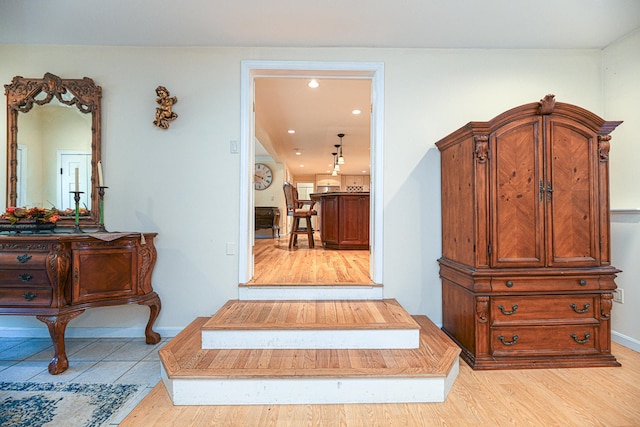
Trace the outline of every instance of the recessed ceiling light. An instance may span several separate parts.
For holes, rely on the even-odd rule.
[[[352,114],[357,115],[361,114],[361,110],[358,109],[354,109],[352,112]]]
[[[290,134],[294,134],[297,132],[293,129],[289,129],[287,132]]]
[[[301,151],[297,148],[294,148],[295,154],[297,155],[301,155]]]
[[[303,168],[304,168],[304,164],[300,164],[300,167]]]
[[[313,79],[308,83],[308,86],[311,88],[315,88],[319,87],[319,82],[317,80]]]

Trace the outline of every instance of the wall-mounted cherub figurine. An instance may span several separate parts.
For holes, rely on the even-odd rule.
[[[156,89],[156,93],[158,97],[155,101],[160,105],[156,109],[156,119],[153,124],[163,129],[169,129],[169,122],[174,120],[179,116],[172,111],[172,106],[178,101],[176,96],[170,97],[169,91],[163,86],[158,86]]]

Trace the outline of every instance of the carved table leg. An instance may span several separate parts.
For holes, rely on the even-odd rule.
[[[155,292],[152,294],[152,298],[141,302],[138,304],[143,304],[149,306],[150,310],[150,315],[149,320],[146,326],[145,332],[146,342],[148,344],[156,344],[160,342],[161,338],[160,334],[152,330],[153,325],[157,318],[159,314],[161,307],[161,302],[159,297]]]
[[[77,310],[79,311],[70,312],[62,314],[49,316],[43,315],[36,316],[37,319],[45,323],[48,327],[49,331],[54,347],[54,356],[50,363],[49,362],[48,370],[50,374],[55,375],[62,373],[68,368],[68,360],[66,354],[64,336],[66,327],[69,321],[83,313],[85,310]]]

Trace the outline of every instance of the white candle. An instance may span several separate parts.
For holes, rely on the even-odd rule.
[[[98,182],[100,187],[103,187],[104,185],[103,176],[103,172],[102,165],[101,161],[98,161]]]
[[[79,169],[77,168],[75,168],[75,191],[78,192],[79,192]]]

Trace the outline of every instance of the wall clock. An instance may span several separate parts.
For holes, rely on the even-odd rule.
[[[269,187],[273,180],[273,175],[270,167],[264,164],[260,163],[255,163],[254,186],[255,190],[263,190]]]

